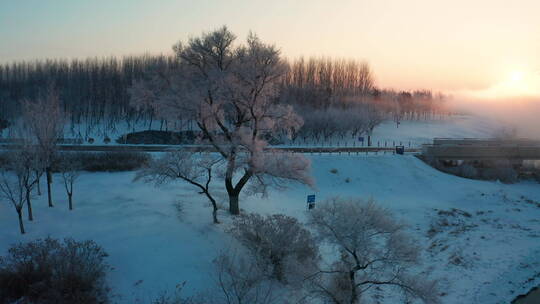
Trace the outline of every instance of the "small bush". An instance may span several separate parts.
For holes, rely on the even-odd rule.
[[[330,170],[330,173],[335,174],[339,173],[338,172],[338,169],[334,168]]]
[[[165,292],[161,294],[156,298],[151,301],[151,304],[201,304],[205,303],[201,301],[194,297],[186,298],[182,296],[182,291],[186,284],[186,282],[176,285],[176,289],[174,293],[169,293]]]
[[[247,255],[238,255],[237,254],[222,254],[215,259],[217,288],[208,290],[208,294],[212,296],[200,299],[207,303],[245,304],[243,303],[258,304],[291,303],[285,300],[283,292],[283,286],[267,276],[255,257]],[[197,303],[203,303],[202,301]]]
[[[264,217],[257,214],[248,214],[234,222],[232,232],[235,237],[242,243],[261,265],[265,266],[267,275],[285,283],[288,281],[288,278],[308,269],[319,257],[318,247],[310,232],[306,229],[295,218],[279,214]]]
[[[82,163],[82,170],[93,172],[106,171],[110,172],[121,171],[130,171],[138,169],[147,164],[150,159],[149,154],[142,152],[63,152],[65,153],[69,153],[70,157],[73,157]]]
[[[182,221],[185,214],[185,209],[183,201],[179,200],[173,204],[173,205],[175,209],[177,217],[180,221]]]
[[[24,244],[18,244],[9,249],[7,256],[0,258],[0,303],[10,303],[24,301],[20,303],[59,304],[77,303],[82,304],[103,304],[109,302],[109,289],[106,284],[105,278],[107,271],[111,268],[103,261],[107,255],[102,248],[92,241],[77,242],[72,239],[66,239],[62,242],[55,239],[48,238],[43,240],[38,240]]]
[[[504,167],[500,168],[486,168],[482,170],[482,178],[489,180],[498,180],[505,183],[512,183],[517,182],[518,178],[518,176],[517,172],[513,168],[507,167]]]
[[[462,177],[467,178],[473,179],[478,177],[478,170],[472,166],[467,164],[462,164],[459,168],[459,170],[458,175]]]

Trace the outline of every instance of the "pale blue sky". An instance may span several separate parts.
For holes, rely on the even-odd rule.
[[[534,74],[540,71],[540,1],[536,0],[347,0],[334,1],[326,0],[265,1],[253,0],[201,0],[193,1],[153,0],[0,0],[0,62],[41,58],[64,58],[170,52],[171,45],[177,41],[226,24],[242,39],[251,30],[255,31],[263,40],[276,43],[289,58],[304,55],[348,57],[368,60],[374,69],[380,85],[407,88],[430,87],[436,89],[483,89],[503,81],[516,70]]]

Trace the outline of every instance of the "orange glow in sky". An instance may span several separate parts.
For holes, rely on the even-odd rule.
[[[243,40],[251,29],[264,40],[275,43],[287,57],[308,56],[327,56],[365,59],[372,65],[379,86],[403,89],[430,88],[436,90],[515,96],[527,95],[540,96],[540,1],[536,0],[342,0],[338,1],[318,0],[283,0],[265,1],[243,0],[220,1],[126,0],[109,1],[105,0],[85,1],[58,0],[52,1],[0,1],[0,62],[52,57],[63,58],[151,53],[168,53],[173,43],[226,24]]]

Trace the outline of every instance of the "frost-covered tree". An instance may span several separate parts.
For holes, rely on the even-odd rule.
[[[291,106],[277,104],[277,97],[279,80],[286,70],[286,66],[275,46],[263,43],[256,35],[250,34],[245,45],[234,45],[235,37],[226,27],[190,39],[186,44],[178,43],[173,47],[178,61],[178,68],[165,76],[169,84],[168,89],[153,93],[159,94],[157,109],[159,115],[171,121],[178,121],[186,112],[199,128],[205,141],[212,146],[226,163],[223,178],[229,198],[229,211],[233,214],[240,214],[239,196],[244,187],[252,180],[256,181],[254,189],[264,192],[271,185],[286,179],[311,185],[313,183],[308,173],[310,166],[309,161],[301,156],[282,153],[268,153],[264,150],[267,144],[266,136],[283,132],[291,132],[299,128],[302,124],[301,118],[295,114]],[[293,165],[293,168],[286,168],[282,163]],[[152,89],[152,85],[146,87]]]
[[[48,201],[49,207],[53,207],[51,191],[52,175],[52,166],[56,155],[58,138],[62,136],[65,118],[60,104],[59,97],[57,93],[51,85],[46,93],[42,96],[32,101],[25,101],[23,111],[23,121],[25,126],[30,130],[32,143],[36,144],[40,156],[39,159],[43,161],[43,165],[47,180],[47,185]]]
[[[364,201],[357,199],[351,199],[333,198],[321,204],[309,214],[309,222],[317,232],[321,239],[339,252],[338,258],[330,265],[326,267],[322,266],[320,271],[312,276],[313,292],[316,296],[336,304],[348,303],[352,304],[359,303],[365,292],[376,286],[386,291],[398,289],[407,298],[411,297],[419,299],[426,303],[437,303],[436,282],[425,279],[425,274],[413,274],[412,268],[419,265],[419,249],[414,242],[404,231],[404,226],[394,219],[388,211],[378,206],[372,201]]]
[[[216,278],[218,290],[214,291],[212,297],[204,303],[246,304],[244,303],[257,304],[287,303],[282,292],[283,286],[278,282],[268,279],[265,273],[261,269],[259,264],[250,256],[240,255],[223,254],[215,259],[214,263],[216,267]]]
[[[290,280],[294,280],[313,269],[318,261],[319,255],[319,249],[317,244],[309,231],[295,218],[280,214],[273,215],[264,217],[257,214],[248,214],[241,217],[234,222],[231,231],[234,237],[247,248],[249,253],[253,256],[267,276],[274,278],[283,283],[295,283]]]
[[[180,151],[170,151],[160,158],[151,161],[142,169],[136,173],[135,180],[142,179],[147,182],[153,182],[157,186],[177,180],[181,180],[190,184],[196,187],[200,190],[199,194],[204,194],[212,204],[213,210],[213,222],[217,224],[219,221],[217,215],[218,207],[217,202],[210,190],[210,184],[214,176],[214,171],[218,163],[222,162],[222,159],[209,153],[198,155],[190,152]]]

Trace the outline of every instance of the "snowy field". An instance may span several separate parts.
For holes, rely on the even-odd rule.
[[[423,256],[424,266],[433,270],[433,277],[441,280],[444,292],[443,303],[506,303],[540,283],[540,185],[529,181],[508,185],[497,182],[476,181],[445,174],[430,167],[411,155],[335,155],[309,155],[318,189],[314,190],[293,184],[287,191],[271,191],[268,198],[242,197],[240,206],[246,212],[281,213],[296,217],[301,221],[306,220],[306,194],[317,194],[317,202],[333,196],[372,198],[407,223],[411,233],[425,249]],[[229,250],[235,241],[225,232],[232,218],[226,213],[227,199],[221,183],[215,183],[213,189],[222,204],[219,216],[223,223],[219,225],[211,224],[211,209],[206,199],[188,185],[180,183],[157,188],[141,182],[132,182],[134,172],[119,173],[84,173],[76,185],[74,196],[75,211],[67,211],[67,199],[59,178],[55,175],[54,192],[56,208],[47,208],[46,195],[34,199],[34,222],[26,222],[27,235],[19,235],[15,210],[5,202],[0,203],[0,254],[13,243],[51,236],[56,238],[71,237],[80,240],[93,239],[109,253],[108,261],[114,268],[109,277],[116,303],[146,303],[165,291],[173,291],[176,285],[185,282],[184,296],[205,290],[212,282],[213,260],[220,252]],[[503,127],[497,121],[469,116],[454,116],[443,120],[427,121],[404,121],[398,129],[393,122],[385,122],[374,131],[373,140],[391,140],[420,143],[428,142],[434,137],[492,137]],[[179,218],[175,205],[182,201],[183,211]]]
[[[426,249],[424,260],[427,266],[433,267],[433,276],[441,279],[446,293],[443,303],[505,303],[539,283],[540,253],[540,186],[536,183],[523,183],[507,185],[496,182],[475,181],[444,174],[431,168],[413,156],[374,155],[348,156],[311,156],[318,190],[314,191],[302,186],[295,186],[286,191],[271,192],[268,198],[244,197],[240,206],[249,212],[272,213],[284,213],[305,220],[305,200],[307,194],[316,193],[318,200],[337,195],[352,197],[373,198],[409,224],[410,231]],[[0,252],[4,252],[11,243],[49,236],[60,238],[69,236],[81,240],[92,239],[104,247],[110,256],[107,261],[115,268],[109,276],[118,303],[136,303],[137,299],[147,302],[165,289],[172,290],[176,284],[186,282],[186,295],[205,289],[211,280],[212,260],[222,250],[227,250],[232,242],[224,231],[230,219],[224,210],[219,214],[224,223],[217,226],[211,223],[211,211],[206,201],[189,186],[178,184],[156,189],[151,185],[132,182],[133,172],[123,173],[87,173],[82,176],[75,193],[75,211],[67,211],[67,201],[57,179],[55,183],[56,208],[46,208],[46,196],[39,197],[34,201],[36,221],[27,224],[27,235],[19,235],[15,212],[6,203],[0,204]],[[180,220],[173,204],[178,201],[183,201],[184,211]],[[227,202],[221,193],[221,202]]]

